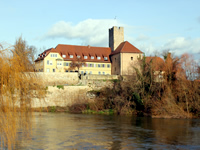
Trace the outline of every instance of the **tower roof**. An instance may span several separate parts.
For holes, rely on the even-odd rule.
[[[137,48],[131,44],[127,41],[126,41],[124,42],[123,42],[117,47],[115,51],[114,51],[109,55],[114,55],[120,53],[144,53]]]

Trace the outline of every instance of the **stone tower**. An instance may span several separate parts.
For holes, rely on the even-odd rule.
[[[122,27],[117,27],[115,26],[109,29],[109,46],[111,49],[111,51],[114,51],[123,41],[124,43],[124,28]]]

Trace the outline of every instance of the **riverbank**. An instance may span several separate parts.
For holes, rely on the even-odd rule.
[[[34,108],[33,107],[32,112],[41,112],[58,113],[63,113],[80,114],[92,114],[97,115],[95,114],[102,115],[116,115],[127,116],[144,117],[159,118],[170,119],[174,118],[178,119],[182,118],[183,119],[200,118],[197,116],[183,117],[179,115],[170,115],[172,116],[166,115],[157,115],[148,114],[144,112],[140,111],[136,111],[131,113],[122,114],[118,114],[117,111],[116,111],[112,109],[107,109],[95,111],[95,110],[88,109],[84,109],[84,106],[74,109],[73,107],[73,109],[69,107],[51,106],[52,107],[40,108]]]

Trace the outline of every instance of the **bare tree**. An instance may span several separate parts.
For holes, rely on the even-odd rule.
[[[19,65],[24,67],[24,71],[34,71],[34,55],[36,51],[36,48],[33,46],[28,46],[25,40],[22,39],[22,37],[19,37],[16,41],[14,47],[13,45],[13,49],[11,50],[14,56],[17,56],[18,61],[16,61],[20,64]]]
[[[81,56],[79,57],[78,57],[74,60],[71,62],[69,70],[76,70],[77,69],[78,70],[78,74],[80,75],[80,71],[79,73],[80,68],[86,65],[85,61]]]

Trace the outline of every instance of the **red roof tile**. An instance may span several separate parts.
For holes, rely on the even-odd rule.
[[[62,58],[62,55],[66,55],[66,57],[62,59],[66,60],[64,61],[69,61],[76,60],[77,55],[78,55],[82,57],[87,56],[87,59],[84,59],[85,61],[90,62],[106,62],[110,63],[109,54],[111,53],[111,49],[108,47],[98,47],[86,46],[68,45],[58,44],[56,48],[54,50],[53,48],[48,50],[48,54],[50,52],[56,52],[60,54]],[[35,62],[40,60],[45,58],[43,57],[36,59]],[[101,56],[107,57],[107,60],[103,60],[105,59]],[[97,56],[100,56],[101,58],[102,59],[97,59]],[[94,59],[90,59],[92,58],[89,56],[94,56]],[[73,58],[70,58],[70,55],[73,55]]]
[[[163,70],[164,64],[164,60],[162,58],[158,57],[146,57],[146,63],[150,63],[150,61],[152,61],[152,65],[156,71],[158,71]]]
[[[144,53],[138,49],[127,41],[126,41],[124,42],[123,42],[117,47],[115,51],[114,51],[109,55],[114,55],[120,53]]]
[[[46,50],[40,54],[39,53],[39,57],[34,61],[36,62],[44,59],[48,54],[54,50],[56,49],[53,48],[51,48]]]

